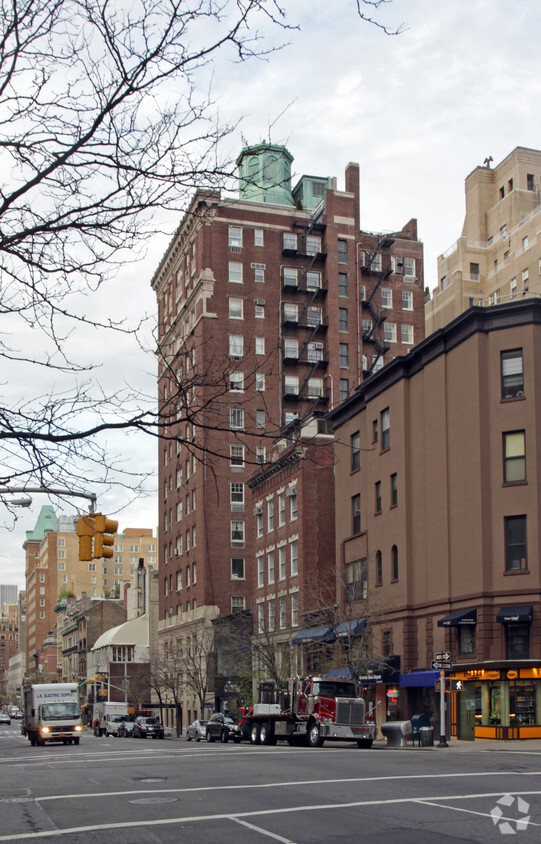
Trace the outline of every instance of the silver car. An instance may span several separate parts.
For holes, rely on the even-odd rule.
[[[207,720],[194,720],[188,727],[186,733],[186,741],[190,741],[194,738],[196,742],[197,741],[205,740],[206,736],[206,728]]]

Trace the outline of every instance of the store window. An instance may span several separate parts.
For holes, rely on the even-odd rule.
[[[519,725],[528,726],[537,724],[536,702],[535,687],[532,681],[524,680],[510,681],[509,713],[510,721],[510,725]]]
[[[507,659],[528,659],[530,655],[530,625],[527,623],[508,623],[506,626],[507,652]]]

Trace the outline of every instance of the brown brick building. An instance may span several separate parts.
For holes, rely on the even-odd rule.
[[[331,414],[337,440],[336,451],[336,559],[346,564],[362,560],[367,598],[358,604],[358,615],[367,617],[374,656],[400,655],[399,708],[402,718],[426,710],[437,724],[439,713],[432,667],[435,653],[450,651],[455,676],[464,690],[452,696],[452,729],[462,738],[541,737],[541,666],[540,475],[538,435],[541,428],[541,301],[526,299],[488,308],[473,308],[420,343],[408,356],[394,360]],[[383,683],[377,686],[376,698],[384,704],[389,687]],[[337,601],[346,599],[339,587]],[[387,707],[379,707],[380,722]]]

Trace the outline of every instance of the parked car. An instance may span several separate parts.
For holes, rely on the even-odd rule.
[[[9,715],[8,714],[4,712],[0,712],[0,725],[10,725],[11,723],[11,719]]]
[[[206,736],[206,730],[207,720],[195,720],[188,727],[186,733],[186,740],[190,742],[193,738],[196,741],[205,740]]]
[[[154,716],[144,717],[146,716],[138,716],[135,720],[133,730],[133,738],[145,738],[150,737],[164,739],[164,729],[158,718]]]
[[[226,743],[231,739],[237,743],[241,741],[242,736],[240,728],[231,717],[227,716],[222,713],[216,713],[207,721],[205,733],[207,742],[213,742],[216,740]]]
[[[133,737],[134,722],[133,718],[131,719],[123,719],[119,725],[117,733],[118,737]]]
[[[21,720],[23,718],[23,714],[22,710],[18,709],[16,709],[11,715],[12,718],[17,720]]]

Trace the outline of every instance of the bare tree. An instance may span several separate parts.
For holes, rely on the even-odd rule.
[[[170,651],[165,658],[159,658],[151,664],[151,686],[157,694],[161,709],[172,700],[175,713],[175,732],[177,737],[181,735],[182,725],[183,664],[180,652]]]
[[[204,81],[208,66],[220,55],[242,62],[255,56],[267,56],[280,46],[259,35],[261,29],[281,32],[280,39],[292,28],[279,0],[193,0],[139,0],[126,4],[95,0],[3,0],[0,42],[0,168],[2,172],[0,194],[0,356],[9,367],[22,367],[21,375],[10,375],[12,393],[0,397],[1,485],[34,481],[45,487],[82,478],[108,484],[124,466],[108,457],[105,433],[140,430],[157,435],[167,431],[168,419],[154,413],[153,400],[124,385],[107,388],[101,373],[93,374],[94,362],[81,355],[79,337],[92,333],[103,346],[103,331],[117,331],[145,347],[145,318],[135,324],[116,319],[96,293],[129,260],[141,255],[148,240],[159,231],[164,213],[183,209],[187,196],[202,185],[208,190],[228,182],[233,170],[218,154],[218,144],[231,129],[212,119],[213,103]],[[355,0],[360,18],[375,23],[371,16],[386,0]],[[12,387],[31,378],[32,399]],[[184,379],[179,399],[194,385]],[[136,486],[137,476],[126,476],[127,485]]]
[[[192,628],[182,639],[177,642],[173,658],[183,679],[185,690],[193,694],[198,700],[200,712],[204,712],[213,673],[214,663],[214,632],[211,626]]]

